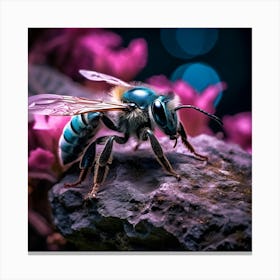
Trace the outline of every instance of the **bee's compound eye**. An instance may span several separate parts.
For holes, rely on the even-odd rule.
[[[163,104],[159,100],[155,100],[152,107],[152,112],[156,122],[161,125],[165,125],[167,122],[166,116]]]

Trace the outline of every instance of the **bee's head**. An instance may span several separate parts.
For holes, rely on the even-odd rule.
[[[159,95],[153,102],[151,106],[151,112],[153,119],[159,128],[167,135],[171,136],[171,138],[177,134],[178,120],[176,111],[174,109],[176,106],[177,100],[174,99],[173,96],[169,95]]]

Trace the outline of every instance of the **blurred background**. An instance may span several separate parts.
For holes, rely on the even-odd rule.
[[[103,29],[83,28],[30,28],[28,31],[29,95],[39,93],[53,93],[82,96],[94,98],[100,92],[108,90],[108,85],[84,80],[78,73],[79,69],[93,70],[115,76],[126,81],[143,81],[156,87],[162,93],[172,90],[179,96],[183,104],[192,104],[218,116],[224,121],[223,129],[197,112],[180,111],[180,117],[189,135],[193,137],[202,133],[212,134],[227,142],[236,144],[251,154],[252,128],[252,30],[248,28],[122,28]],[[57,141],[68,118],[35,117],[31,118],[28,125],[29,149],[28,153],[29,181],[29,251],[64,250],[76,250],[56,230],[53,226],[47,196],[48,189],[61,177],[61,169],[58,162],[57,153]]]

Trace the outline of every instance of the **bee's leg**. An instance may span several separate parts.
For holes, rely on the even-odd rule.
[[[166,171],[166,172],[180,180],[180,175],[175,172],[170,163],[164,154],[161,146],[159,142],[153,132],[149,129],[145,129],[144,132],[143,137],[145,138],[142,140],[149,138],[151,145],[152,148],[158,161]]]
[[[182,141],[187,148],[188,148],[191,153],[205,161],[208,161],[208,157],[200,154],[196,152],[193,146],[188,142],[186,133],[183,126],[181,122],[180,121],[178,132],[181,137]]]
[[[115,141],[120,144],[122,144],[126,143],[128,139],[128,134],[123,137],[122,137],[114,135],[113,136],[109,136],[99,137],[96,141],[97,144],[104,144],[105,141],[105,146],[99,157],[96,161],[94,172],[94,178],[93,182],[92,189],[85,198],[87,199],[94,198],[95,198],[99,187],[104,181],[106,178],[109,170],[109,166],[112,162],[112,150],[114,141]]]
[[[80,174],[78,180],[72,183],[66,183],[65,182],[64,187],[68,188],[70,187],[74,187],[82,183],[85,179],[87,175],[89,169],[87,168],[83,168],[85,169],[81,169]]]
[[[88,146],[83,154],[81,161],[79,166],[81,170],[79,177],[77,181],[73,183],[65,183],[64,186],[67,187],[73,187],[78,185],[82,183],[85,179],[88,173],[88,172],[92,167],[94,165],[96,152],[96,142],[93,142]]]

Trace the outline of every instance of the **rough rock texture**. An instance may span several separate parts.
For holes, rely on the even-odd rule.
[[[88,178],[80,187],[64,188],[64,183],[75,181],[79,172],[76,166],[57,184],[50,191],[49,196],[53,212],[54,222],[61,233],[81,250],[122,250],[199,251],[251,251],[251,156],[235,145],[230,145],[209,136],[202,135],[189,140],[199,153],[208,155],[209,159],[208,163],[198,160],[188,152],[181,143],[173,150],[172,143],[165,138],[161,142],[167,156],[175,170],[182,175],[182,180],[178,181],[173,177],[166,174],[154,157],[149,145],[143,145],[135,153],[129,146],[123,149],[116,145],[113,162],[108,177],[98,193],[97,199],[85,202],[83,198],[90,189],[92,177]]]

